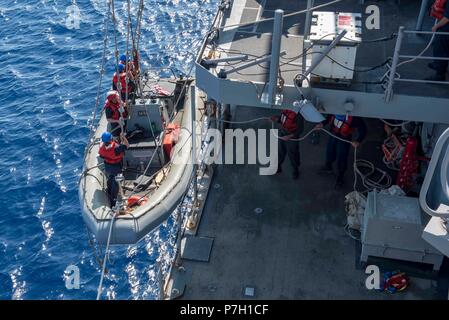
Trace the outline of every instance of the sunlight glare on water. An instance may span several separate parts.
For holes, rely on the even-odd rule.
[[[0,106],[2,113],[0,120],[0,142],[2,146],[0,174],[2,211],[0,220],[0,299],[95,299],[100,276],[100,266],[88,239],[86,228],[82,219],[78,197],[78,181],[82,166],[84,150],[89,132],[89,123],[95,103],[103,45],[103,20],[107,10],[107,2],[103,0],[76,0],[80,15],[79,29],[67,28],[67,8],[70,1],[52,0],[28,0],[26,5],[19,1],[3,0],[0,4],[0,55],[3,60],[3,71],[0,75]],[[216,10],[217,0],[146,0],[140,42],[143,68],[171,67],[178,73],[188,73],[201,39],[209,27]],[[104,284],[103,299],[157,299],[158,265],[166,272],[174,250],[176,228],[174,215],[156,231],[148,235],[138,245],[113,247]],[[115,0],[118,25],[119,50],[125,50],[126,38],[126,1]],[[107,53],[106,74],[103,83],[101,101],[108,89],[114,69],[113,38],[109,22],[109,47]],[[81,286],[80,290],[69,290],[65,288],[66,269],[70,264],[80,268]],[[131,0],[132,18],[134,24],[139,1]]]

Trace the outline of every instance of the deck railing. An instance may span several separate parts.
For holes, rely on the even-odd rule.
[[[435,36],[440,35],[449,35],[449,32],[440,32],[422,31],[406,30],[402,25],[399,29],[397,37],[391,66],[386,74],[387,80],[387,84],[384,97],[386,102],[390,102],[393,97],[393,87],[396,82],[423,83],[421,84],[445,84],[449,85],[449,81],[439,81],[419,79],[402,78],[397,76],[397,68],[405,64],[413,62],[417,60],[445,60],[449,61],[449,57],[442,57],[424,56],[424,53],[430,48]],[[411,34],[432,35],[432,37],[425,49],[419,55],[401,55],[400,53],[404,35]],[[404,61],[400,62],[401,59],[409,59]]]

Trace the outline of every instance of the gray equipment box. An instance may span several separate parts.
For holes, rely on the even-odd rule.
[[[444,256],[421,238],[425,223],[423,215],[421,211],[418,199],[414,198],[384,194],[380,194],[375,191],[368,193],[367,203],[365,210],[362,231],[362,246],[361,261],[366,263],[369,256],[388,258],[423,263],[432,264],[434,270],[439,270]]]
[[[162,152],[160,152],[160,155],[152,155],[157,152],[156,143],[152,140],[147,139],[142,141],[130,143],[130,147],[126,151],[124,159],[126,167],[130,167],[137,168],[143,172],[142,168],[143,169],[147,166],[149,161],[152,159],[150,166],[153,167],[161,167],[164,163],[164,157]],[[162,163],[159,161],[161,159]]]
[[[129,111],[130,115],[127,126],[127,131],[131,132],[137,129],[143,129],[144,133],[144,137],[152,137],[150,122],[152,126],[155,136],[159,135],[163,129],[162,118],[162,108],[160,99],[136,99],[135,105],[130,106]]]

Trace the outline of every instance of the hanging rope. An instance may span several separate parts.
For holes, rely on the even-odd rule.
[[[128,103],[129,93],[129,67],[128,63],[129,53],[129,43],[130,33],[131,19],[130,4],[130,0],[127,0],[127,13],[128,17],[127,22],[127,31],[126,44],[125,65],[125,82],[126,86],[125,90],[125,102]]]
[[[115,219],[118,214],[118,210],[115,214],[114,212],[110,221],[109,234],[108,232],[107,244],[105,250],[105,256],[104,254],[102,269],[101,273],[100,282],[97,291],[97,295],[96,300],[100,300],[102,291],[103,281],[106,269],[106,264],[109,258],[109,250],[110,242],[112,234],[112,230]]]
[[[115,7],[114,0],[110,0],[111,6],[110,5],[111,10],[111,14],[113,22],[113,23],[114,45],[116,65],[117,86],[117,90],[121,95],[121,89],[122,91],[120,77],[118,66],[119,64],[119,54],[117,40],[117,28],[116,24]],[[122,112],[120,112],[119,125],[120,123],[121,132],[124,132],[123,128],[124,118],[123,120]],[[123,103],[120,97],[120,103],[121,107],[123,107]]]
[[[135,32],[136,44],[136,49],[139,53],[140,38],[141,34],[141,21],[143,16],[144,8],[144,0],[140,0],[139,10],[138,12],[137,19],[137,23]]]
[[[107,47],[108,41],[108,20],[109,20],[107,15],[105,15],[104,22],[104,28],[103,47],[103,51],[101,61],[100,73],[99,82],[97,89],[95,106],[94,107],[93,114],[90,127],[90,131],[88,141],[85,152],[84,160],[88,153],[87,152],[93,143],[92,139],[95,132],[95,125],[98,107],[99,106],[102,86],[103,77],[105,72],[106,56]],[[110,3],[108,3],[109,7],[110,9]]]

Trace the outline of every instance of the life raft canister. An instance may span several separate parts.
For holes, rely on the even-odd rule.
[[[105,163],[114,165],[119,163],[123,160],[124,153],[122,152],[117,155],[115,153],[115,148],[119,145],[114,141],[112,141],[107,147],[103,142],[101,146],[100,145],[99,153],[102,158],[103,158]]]
[[[447,2],[447,0],[436,0],[432,6],[430,12],[430,16],[431,16],[439,20],[441,20],[444,16],[445,7]]]
[[[291,110],[286,109],[282,111],[280,118],[280,122],[283,128],[284,129],[289,133],[295,133],[298,129],[297,120],[296,122],[297,113]]]
[[[339,135],[343,137],[347,137],[351,135],[353,133],[353,129],[351,126],[353,120],[353,116],[348,116],[347,119],[339,120],[334,114],[331,118],[332,132],[334,134]]]
[[[141,206],[147,203],[148,202],[148,198],[145,196],[134,195],[134,196],[129,197],[127,200],[127,207],[130,208],[136,206]]]

